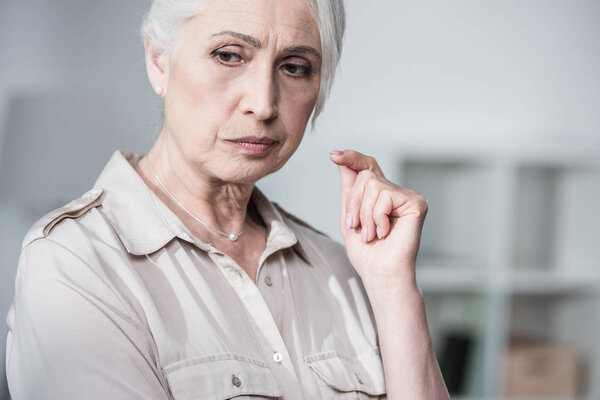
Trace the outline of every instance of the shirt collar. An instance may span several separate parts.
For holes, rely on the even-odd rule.
[[[132,166],[144,156],[141,154],[116,150],[99,176],[95,184],[104,190],[102,205],[111,224],[128,252],[134,255],[143,255],[155,252],[177,237],[194,244],[206,251],[215,250],[211,245],[201,241],[194,236],[181,221],[149,188]],[[252,199],[258,212],[267,226],[267,246],[261,257],[260,263],[270,255],[281,249],[293,247],[304,260],[308,259],[294,232],[285,222],[285,218],[256,186],[252,194]]]

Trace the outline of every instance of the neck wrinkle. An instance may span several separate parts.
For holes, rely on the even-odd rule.
[[[233,184],[205,176],[186,165],[173,165],[172,160],[178,158],[169,156],[160,138],[151,151],[144,157],[147,165],[140,169],[145,173],[153,191],[167,201],[171,208],[185,214],[188,219],[196,221],[174,202],[157,181],[148,163],[149,159],[164,185],[174,198],[186,208],[192,214],[203,222],[221,231],[238,233],[245,229],[246,223],[248,206],[254,186],[253,184]],[[192,178],[182,178],[187,174]],[[192,186],[189,182],[193,182]]]

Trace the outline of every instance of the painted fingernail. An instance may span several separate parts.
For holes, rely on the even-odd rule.
[[[350,229],[352,226],[352,219],[353,221],[352,215],[351,213],[347,213],[345,221],[345,227],[346,229]]]
[[[381,239],[383,235],[383,232],[381,228],[379,227],[378,226],[376,230],[378,239]]]
[[[336,155],[340,155],[344,153],[343,152],[338,150],[334,150],[330,151],[330,154]]]
[[[364,227],[363,226],[361,233],[361,240],[366,243],[368,238],[368,232],[366,228]]]

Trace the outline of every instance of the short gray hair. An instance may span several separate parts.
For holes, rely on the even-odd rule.
[[[319,30],[322,51],[321,84],[312,118],[313,126],[316,118],[320,115],[332,85],[341,54],[343,38],[345,29],[345,14],[343,0],[305,0]],[[172,56],[176,51],[176,47],[186,21],[199,13],[202,5],[202,0],[153,0],[151,8],[145,16],[141,31],[142,39],[147,40],[152,47],[158,50],[163,51]]]

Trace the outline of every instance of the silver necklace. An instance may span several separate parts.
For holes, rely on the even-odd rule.
[[[193,214],[178,201],[170,192],[165,186],[162,182],[153,166],[153,165],[148,156],[146,157],[154,175],[159,184],[162,188],[177,205],[199,223],[203,226],[217,233],[226,237],[232,241],[236,241],[245,231],[245,229],[238,233],[226,233],[219,230],[209,225],[202,221]]]

